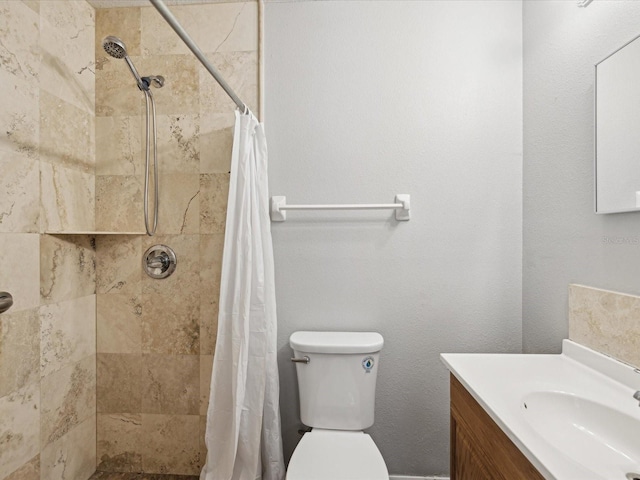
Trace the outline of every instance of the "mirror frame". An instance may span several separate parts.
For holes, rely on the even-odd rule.
[[[594,161],[594,212],[601,215],[610,214],[636,212],[640,211],[640,206],[630,209],[603,211],[598,211],[598,148],[598,129],[597,118],[598,82],[598,66],[603,62],[638,39],[640,39],[640,33],[622,45],[594,64],[594,116],[593,120],[594,142],[593,149]]]

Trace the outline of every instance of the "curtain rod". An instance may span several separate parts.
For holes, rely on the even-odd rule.
[[[231,87],[229,86],[220,73],[208,60],[202,51],[187,33],[167,7],[163,0],[149,0],[150,2],[173,29],[193,53],[219,84],[242,112],[248,111],[248,107],[240,99]]]

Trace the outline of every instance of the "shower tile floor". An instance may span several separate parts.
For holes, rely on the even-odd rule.
[[[132,473],[121,473],[99,472],[95,472],[88,480],[199,480],[199,476],[189,476],[178,475],[156,474]]]

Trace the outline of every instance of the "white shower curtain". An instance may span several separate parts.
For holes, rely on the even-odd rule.
[[[268,205],[267,150],[263,127],[251,112],[244,114],[236,112],[229,196],[227,211],[220,296],[218,333],[214,360],[205,438],[208,449],[206,463],[200,475],[200,480],[282,480],[285,475],[282,448],[279,406],[279,388],[276,352],[276,315],[273,254]]]

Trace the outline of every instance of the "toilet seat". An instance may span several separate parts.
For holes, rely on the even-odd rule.
[[[360,431],[345,431],[314,429],[304,435],[293,453],[286,475],[286,480],[390,480],[384,459],[370,436]]]

